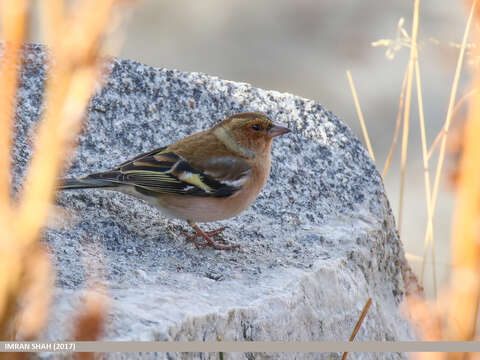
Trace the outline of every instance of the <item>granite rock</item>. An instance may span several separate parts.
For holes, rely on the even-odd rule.
[[[119,193],[100,190],[84,190],[59,193],[56,205],[62,209],[44,232],[43,239],[52,255],[57,274],[54,304],[43,340],[66,340],[71,336],[72,320],[89,280],[100,282],[108,288],[109,311],[104,340],[193,341],[306,341],[347,340],[367,299],[371,296],[373,303],[356,338],[360,341],[413,340],[414,334],[399,308],[412,275],[406,261],[380,175],[360,142],[343,122],[316,102],[290,94],[255,88],[248,84],[228,81],[204,74],[154,68],[129,60],[111,59],[111,73],[105,85],[91,100],[86,121],[67,173],[74,177],[109,169],[135,155],[165,145],[184,136],[209,127],[229,115],[243,111],[263,112],[294,131],[274,140],[272,170],[267,185],[252,206],[237,217],[221,222],[202,225],[206,230],[226,225],[225,238],[240,245],[238,252],[200,249],[185,241],[182,231],[191,231],[184,222],[164,218],[158,210],[141,201]],[[42,95],[45,78],[45,48],[28,44],[25,48],[16,122],[14,183],[16,191],[22,185],[21,177],[31,154],[32,130],[42,111]],[[157,358],[217,358],[216,354],[170,354],[150,355]],[[363,359],[405,359],[405,354],[373,354],[357,354]],[[293,358],[294,354],[255,354],[255,358]],[[339,358],[340,354],[304,354],[301,358]],[[248,358],[247,354],[226,354],[226,358]]]

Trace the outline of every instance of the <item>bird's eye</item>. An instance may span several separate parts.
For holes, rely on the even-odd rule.
[[[261,125],[257,124],[253,124],[252,127],[253,130],[258,131],[264,130],[263,129],[263,127]]]

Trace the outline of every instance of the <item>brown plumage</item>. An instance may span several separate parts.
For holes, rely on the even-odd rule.
[[[269,175],[271,162],[270,157],[271,144],[274,137],[287,133],[289,129],[275,124],[264,114],[249,112],[234,114],[207,130],[196,133],[180,140],[166,147],[160,148],[138,156],[122,164],[110,171],[94,174],[78,179],[63,179],[60,190],[91,188],[103,188],[122,192],[140,198],[161,209],[164,214],[170,217],[186,220],[195,230],[197,234],[187,237],[198,246],[209,246],[216,249],[227,250],[237,247],[237,245],[221,245],[210,238],[220,233],[224,228],[208,232],[202,231],[196,223],[216,221],[233,217],[247,208],[257,197],[266,182]],[[205,241],[197,241],[201,237]]]

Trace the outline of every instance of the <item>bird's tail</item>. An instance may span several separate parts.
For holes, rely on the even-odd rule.
[[[57,190],[73,190],[77,189],[100,188],[115,188],[119,186],[118,182],[116,182],[106,179],[102,179],[97,175],[101,174],[94,174],[81,178],[73,178],[61,179]]]

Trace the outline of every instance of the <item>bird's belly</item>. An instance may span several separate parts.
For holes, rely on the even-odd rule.
[[[215,198],[187,196],[162,196],[162,198],[157,200],[157,205],[165,215],[176,218],[198,222],[209,222],[226,219],[230,218],[240,213],[252,204],[255,199],[257,194],[254,196],[244,197],[240,191],[232,197],[226,198]]]
[[[162,199],[155,197],[146,195],[138,191],[132,186],[124,186],[116,189],[115,190],[142,200],[155,207],[159,208],[164,216],[171,218],[175,218],[186,219],[182,214],[185,210],[188,210],[188,204],[180,203],[179,206],[173,206],[178,202],[177,197],[172,195],[162,194]]]

